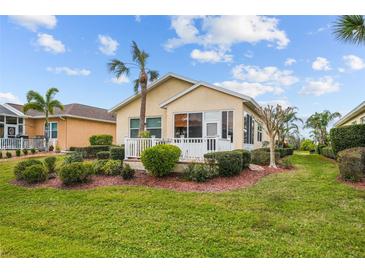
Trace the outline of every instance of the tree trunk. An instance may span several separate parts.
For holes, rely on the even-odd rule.
[[[146,106],[146,102],[147,84],[147,75],[143,70],[140,74],[140,80],[139,78],[141,89],[141,97],[140,116],[140,120],[139,133],[145,131],[145,124]]]
[[[269,136],[270,138],[270,162],[269,167],[277,168],[275,161],[275,136]]]
[[[48,152],[49,150],[49,125],[48,118],[48,114],[46,111],[45,120],[45,151]]]

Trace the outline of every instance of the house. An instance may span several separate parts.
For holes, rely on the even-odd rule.
[[[339,127],[343,126],[359,124],[365,124],[365,101],[363,101],[363,102],[348,113],[335,123],[334,127]]]
[[[113,140],[115,140],[115,136],[116,120],[114,115],[110,113],[105,109],[95,107],[81,104],[74,103],[65,105],[63,111],[56,109],[54,115],[49,115],[49,130],[50,144],[59,146],[61,150],[66,150],[74,146],[85,146],[89,145],[89,136],[97,134],[109,134],[113,136]],[[38,142],[44,138],[45,126],[45,117],[43,113],[31,109],[27,113],[23,113],[23,105],[10,103],[0,105],[0,149],[8,149],[21,148],[18,146],[23,146],[19,140],[21,137],[27,141],[26,146],[32,147],[34,146],[38,147],[45,142]],[[33,143],[37,140],[37,146]]]
[[[151,83],[148,87],[147,92],[146,121],[146,129],[155,137],[154,144],[160,142],[169,142],[179,146],[183,151],[183,158],[195,153],[194,157],[201,158],[203,154],[210,151],[240,149],[252,149],[262,147],[263,142],[268,140],[258,113],[259,104],[252,98],[246,95],[204,82],[194,80],[172,73],[168,74]],[[139,157],[143,147],[150,146],[150,140],[138,140],[140,104],[140,93],[130,97],[113,107],[110,112],[115,114],[117,123],[116,132],[116,144],[126,144],[126,156]],[[142,145],[135,142],[145,142]],[[194,152],[191,150],[199,150]]]

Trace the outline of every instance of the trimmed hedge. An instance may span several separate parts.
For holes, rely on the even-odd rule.
[[[323,146],[320,150],[320,154],[328,158],[335,159],[336,157],[336,156],[333,151],[332,147],[328,146],[324,147]]]
[[[48,157],[44,159],[44,162],[47,168],[48,172],[49,173],[53,173],[55,172],[56,162],[56,157],[52,156],[50,157]]]
[[[72,153],[68,155],[68,156],[64,158],[64,163],[67,164],[73,163],[76,162],[83,162],[83,157],[82,153],[78,152],[72,152]]]
[[[179,159],[181,152],[180,148],[176,146],[168,144],[160,144],[155,146],[148,148],[143,151],[141,156],[141,160],[146,170],[154,176],[161,177],[169,174],[174,168]]]
[[[219,152],[214,152],[208,153],[204,155],[204,158],[208,160],[214,160],[218,167],[218,172],[219,176],[225,177],[229,177],[237,175],[242,171],[243,167],[243,153],[240,151],[223,151]]]
[[[101,151],[108,151],[110,150],[110,146],[108,145],[93,145],[95,146],[81,147],[72,147],[71,146],[70,151],[74,151],[82,153],[84,158],[96,158],[96,154]]]
[[[24,170],[23,175],[23,179],[28,183],[34,183],[43,182],[47,179],[48,173],[48,171],[46,167],[42,164],[38,164],[29,166]]]
[[[21,156],[21,150],[17,149],[19,150],[16,150],[16,155],[17,157]]]
[[[35,165],[43,165],[42,161],[35,159],[27,159],[29,160],[25,160],[18,163],[16,165],[14,168],[14,174],[17,180],[23,180],[25,179],[24,174],[25,169],[28,167]]]
[[[110,158],[113,160],[124,160],[125,155],[125,151],[123,147],[111,147],[110,150]]]
[[[100,135],[92,135],[89,139],[90,144],[91,146],[96,145],[112,145],[113,138],[112,135],[109,135],[104,134]]]
[[[365,147],[355,147],[357,148],[352,148],[344,150],[338,153],[337,161],[338,161],[341,177],[346,180],[359,181],[363,178],[365,178]]]
[[[217,173],[216,173],[214,169],[212,170],[213,165],[209,165],[200,163],[192,163],[188,165],[188,166],[184,171],[183,177],[187,180],[198,182],[204,182],[216,176]]]
[[[341,151],[349,148],[356,147],[365,147],[365,124],[360,124],[362,125],[353,125],[336,128],[332,128],[330,131],[330,137],[333,150],[334,153],[336,154]]]
[[[135,175],[135,170],[131,168],[129,164],[125,164],[122,170],[122,173],[121,174],[124,180],[127,180],[132,179]]]
[[[109,160],[107,161],[106,161],[103,167],[103,174],[107,175],[108,176],[113,176],[120,175],[122,171],[122,162],[119,160]]]
[[[242,154],[242,170],[249,167],[249,165],[251,162],[251,155],[250,151],[241,149],[235,149],[237,150],[233,150]]]
[[[88,181],[90,176],[91,175],[92,175],[89,163],[85,164],[81,162],[73,162],[75,163],[66,164],[61,167],[59,171],[59,176],[64,185],[69,186],[75,185],[80,183],[84,183]]]
[[[251,161],[253,164],[262,165],[269,165],[270,163],[270,150],[266,148],[260,148],[251,151]],[[280,153],[277,151],[275,151],[275,162],[278,163],[280,159]]]
[[[110,157],[110,152],[108,151],[101,151],[96,154],[96,158],[100,160],[101,159],[109,159]]]
[[[109,161],[107,160],[97,160],[93,162],[93,172],[98,175],[103,175],[104,173],[104,168],[106,164]]]

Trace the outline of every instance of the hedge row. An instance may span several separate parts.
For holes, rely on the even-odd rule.
[[[320,148],[319,153],[320,154],[328,158],[335,159],[336,157],[336,156],[333,151],[332,147],[328,146]]]
[[[338,153],[338,157],[337,158],[339,166],[341,177],[346,180],[349,180],[357,182],[364,178],[365,178],[365,147],[355,147],[357,148],[352,148],[344,150]]]
[[[360,124],[362,125],[353,125],[336,128],[332,128],[330,132],[330,135],[333,151],[336,154],[341,151],[349,148],[356,147],[365,147],[365,124]]]
[[[251,163],[259,165],[269,165],[270,163],[270,150],[266,148],[259,148],[261,149],[256,149],[251,151]],[[278,162],[281,157],[280,152],[276,150],[275,153],[275,161]]]
[[[113,139],[112,135],[109,135],[104,134],[100,135],[94,135],[89,138],[90,145],[112,145]]]

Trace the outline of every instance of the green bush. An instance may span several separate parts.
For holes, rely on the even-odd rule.
[[[0,151],[0,159],[4,158],[3,157],[2,151]]]
[[[73,152],[71,153],[67,156],[64,158],[64,163],[67,164],[78,162],[83,162],[83,157],[82,153],[78,152]]]
[[[185,180],[200,182],[204,182],[214,177],[215,173],[211,171],[211,166],[206,164],[198,163],[192,163],[188,165],[188,166],[184,171],[183,178],[187,179]]]
[[[91,146],[96,145],[112,145],[113,138],[112,135],[108,135],[105,134],[101,135],[94,135],[89,138],[89,141]]]
[[[108,151],[101,151],[96,154],[97,159],[109,159],[110,157],[110,152]]]
[[[40,160],[34,159],[30,159],[22,161],[21,161],[16,164],[14,168],[14,174],[17,180],[23,180],[25,179],[24,174],[25,169],[28,167],[35,165],[43,165],[43,164]]]
[[[110,158],[113,160],[124,160],[125,152],[124,148],[122,147],[111,147],[110,150]]]
[[[93,170],[94,174],[103,175],[104,173],[104,168],[105,164],[109,161],[107,160],[97,160],[93,162]]]
[[[109,151],[110,147],[109,145],[93,145],[95,146],[81,147],[70,147],[70,151],[74,151],[79,152],[83,154],[84,158],[96,158],[96,154],[101,151]]]
[[[237,150],[233,150],[239,152],[242,154],[242,170],[249,167],[249,165],[251,162],[251,155],[250,151],[241,149],[235,149]]]
[[[119,160],[107,160],[103,168],[103,174],[107,175],[108,176],[113,176],[120,175],[122,170],[122,162]]]
[[[316,147],[312,140],[306,139],[302,141],[301,140],[300,149],[304,151],[308,151],[315,150],[316,148]]]
[[[161,144],[148,148],[142,152],[141,160],[146,170],[154,176],[161,177],[166,175],[170,173],[174,168],[176,164],[179,159],[181,152],[180,148],[176,146],[168,144]]]
[[[251,151],[251,163],[259,165],[269,165],[270,163],[270,150],[269,150],[265,148],[259,148],[261,149],[256,149]],[[275,151],[275,161],[278,162],[280,158],[280,153],[277,151]]]
[[[355,147],[357,148],[352,148],[340,151],[337,156],[337,159],[341,176],[343,179],[348,180],[355,181],[355,182],[359,181],[363,178],[365,178],[365,147]]]
[[[55,171],[56,161],[56,157],[52,156],[50,157],[46,157],[44,160],[44,162],[48,170],[48,173],[54,173]]]
[[[54,146],[52,145],[49,146],[49,151],[52,152],[54,151]]]
[[[243,153],[239,151],[223,151],[219,152],[215,152],[204,154],[204,158],[208,160],[214,160],[218,167],[218,170],[219,176],[228,177],[238,175],[242,171],[243,165],[243,161],[242,157]]]
[[[25,156],[28,155],[28,150],[27,149],[23,149],[22,151]]]
[[[36,154],[36,149],[35,148],[31,148],[31,154]]]
[[[354,147],[365,147],[365,124],[360,124],[358,125],[353,125],[336,128],[332,128],[330,132],[330,137],[333,150],[335,154],[335,155],[342,150]]]
[[[121,174],[124,180],[127,180],[132,179],[135,175],[135,170],[131,168],[129,164],[125,164],[122,170],[122,173]]]
[[[95,174],[94,170],[94,166],[93,162],[89,161],[85,161],[87,162],[83,162],[83,164],[85,168],[87,174],[91,175]]]
[[[333,147],[328,146],[326,147],[322,147],[320,150],[320,154],[328,158],[335,159],[336,157],[336,156],[333,151],[332,148]]]
[[[10,152],[6,152],[6,157],[8,158],[12,158],[12,153]]]
[[[23,173],[23,179],[28,183],[36,183],[45,181],[47,178],[48,172],[46,167],[42,164],[37,164],[35,165],[27,166]]]
[[[286,169],[289,169],[293,167],[292,158],[291,158],[287,156],[281,159],[280,160],[279,162],[280,166],[281,166]]]
[[[82,183],[86,183],[89,179],[91,174],[91,170],[90,169],[89,164],[85,164],[81,162],[72,162],[74,163],[65,164],[60,168],[59,172],[59,176],[64,185],[69,186],[70,186]]]
[[[18,150],[16,150],[16,155],[17,157],[21,156],[21,152],[18,148]]]
[[[320,144],[319,143],[316,147],[316,151],[318,154],[322,154],[322,150],[325,146],[326,148],[326,145]]]

